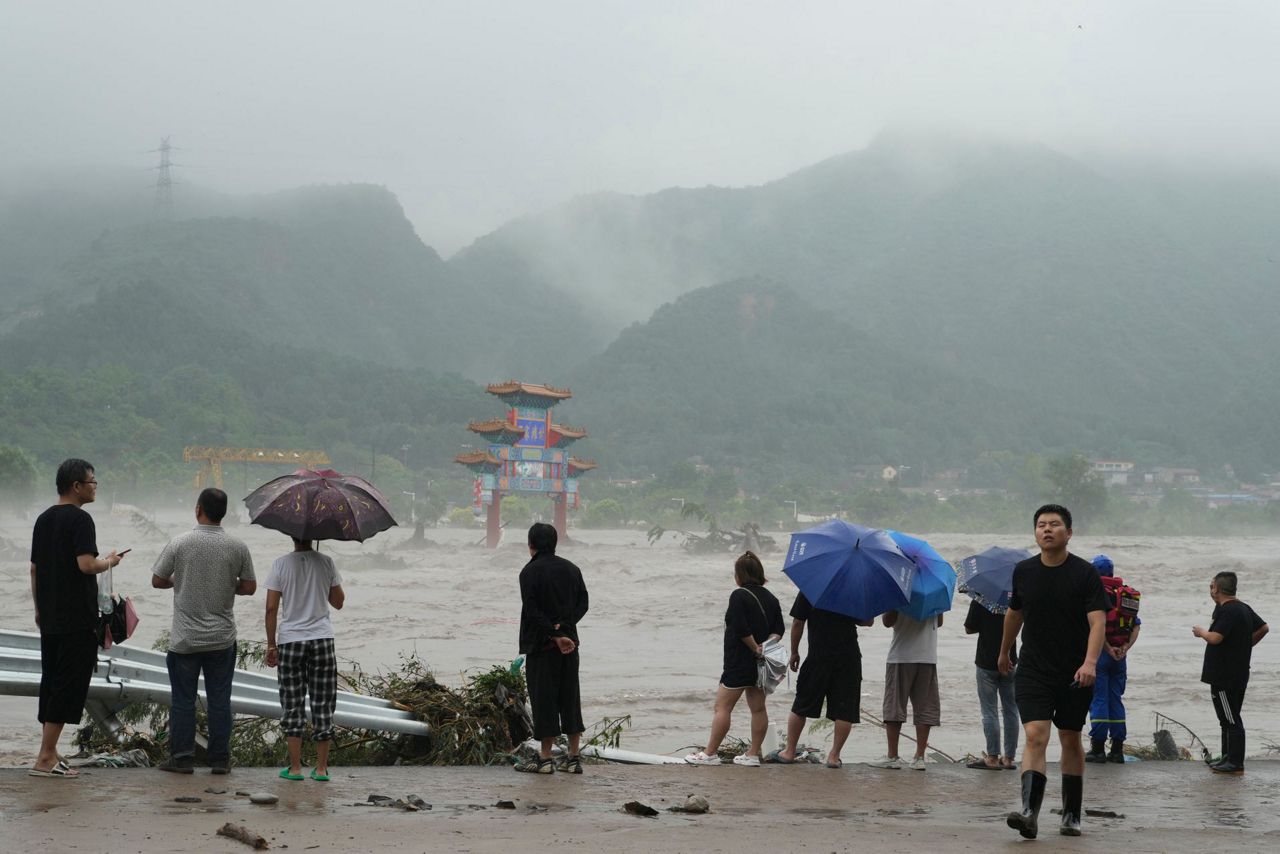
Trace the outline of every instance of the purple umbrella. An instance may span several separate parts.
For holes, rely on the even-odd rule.
[[[289,475],[281,476],[261,486],[244,499],[252,523],[288,534],[300,540],[364,540],[397,524],[387,507],[385,499],[372,484],[359,477],[342,475],[330,470],[317,471],[302,469]]]

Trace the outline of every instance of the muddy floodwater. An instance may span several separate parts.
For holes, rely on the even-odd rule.
[[[560,552],[583,568],[592,606],[582,625],[582,695],[587,725],[604,717],[632,716],[622,746],[643,751],[670,752],[701,743],[706,736],[720,662],[724,610],[732,585],[732,555],[690,556],[670,537],[650,547],[642,531],[575,530]],[[344,576],[346,607],[334,616],[337,650],[348,668],[393,669],[402,653],[415,653],[427,661],[441,681],[455,684],[462,672],[508,664],[516,655],[519,598],[516,577],[527,556],[520,527],[512,522],[506,541],[494,552],[478,546],[482,530],[429,528],[427,548],[404,548],[411,531],[396,528],[362,544],[324,544]],[[1142,591],[1142,633],[1130,656],[1127,702],[1131,744],[1150,743],[1156,711],[1180,721],[1214,745],[1218,728],[1206,687],[1199,680],[1204,644],[1191,635],[1191,626],[1209,622],[1208,582],[1215,571],[1229,569],[1240,573],[1240,595],[1265,619],[1280,620],[1280,537],[1080,537],[1073,539],[1071,550],[1087,558],[1100,551],[1112,556],[1119,574]],[[967,598],[959,595],[940,632],[939,655],[943,726],[934,732],[933,745],[952,756],[981,752],[983,744],[973,673],[974,639],[962,631]],[[149,646],[170,623],[173,593],[150,588],[150,569],[165,540],[155,532],[144,532],[129,515],[92,504],[101,549],[134,549],[114,575],[116,591],[131,596],[143,621],[130,643]],[[1244,712],[1251,756],[1266,756],[1268,745],[1280,744],[1280,634],[1257,647]],[[0,697],[0,763],[29,761],[38,735],[34,699]],[[11,553],[0,579],[0,626],[34,631],[26,555]],[[885,657],[891,632],[878,625],[862,632],[864,710],[879,718]],[[923,534],[946,558],[954,560],[993,545],[1028,548],[1033,540],[1027,537],[948,534]],[[249,543],[260,582],[273,560],[291,547],[287,537],[255,527],[232,525],[229,531]],[[855,729],[844,753],[846,761],[868,760],[884,753],[883,731],[868,722]],[[237,600],[239,637],[262,640],[264,595]],[[797,591],[780,570],[782,551],[763,554],[771,588],[788,609]],[[9,518],[0,523],[0,535],[24,549],[29,546],[30,521]],[[786,683],[769,701],[772,730],[782,727],[794,693]],[[194,525],[187,511],[158,514],[160,531],[171,537]],[[736,713],[732,735],[747,735],[746,708]],[[817,731],[802,740],[819,746],[827,735]]]

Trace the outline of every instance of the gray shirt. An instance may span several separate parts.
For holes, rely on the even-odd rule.
[[[235,591],[239,582],[255,580],[250,552],[245,544],[227,534],[221,526],[200,524],[192,531],[174,538],[165,546],[151,572],[160,578],[172,578],[174,585],[174,607],[169,648],[174,653],[187,654],[220,650],[236,643],[236,631],[233,614]]]

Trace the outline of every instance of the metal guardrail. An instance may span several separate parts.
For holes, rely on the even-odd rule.
[[[108,650],[99,650],[97,664],[90,682],[88,710],[97,721],[115,732],[120,726],[114,719],[114,711],[127,702],[148,701],[168,706],[172,700],[165,653],[117,645]],[[333,722],[342,726],[423,736],[430,734],[428,725],[385,699],[339,691]],[[0,694],[38,697],[41,671],[39,634],[0,629]],[[233,679],[231,706],[234,713],[279,719],[282,713],[279,703],[277,678],[273,675],[236,669]],[[208,706],[202,678],[198,687],[197,703],[202,709]]]

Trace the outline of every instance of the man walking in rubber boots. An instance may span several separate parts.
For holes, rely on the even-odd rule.
[[[1026,838],[1035,838],[1047,779],[1045,755],[1052,727],[1058,728],[1061,757],[1063,807],[1060,834],[1079,837],[1082,813],[1084,754],[1080,736],[1092,701],[1097,662],[1103,645],[1107,604],[1102,583],[1093,565],[1066,550],[1072,534],[1072,516],[1064,506],[1051,504],[1040,507],[1033,517],[1035,536],[1042,554],[1019,563],[1014,570],[1010,603],[997,666],[1002,675],[1013,671],[1009,652],[1021,630],[1023,647],[1015,679],[1015,695],[1025,734],[1022,771],[1022,809],[1008,814],[1006,823]]]

